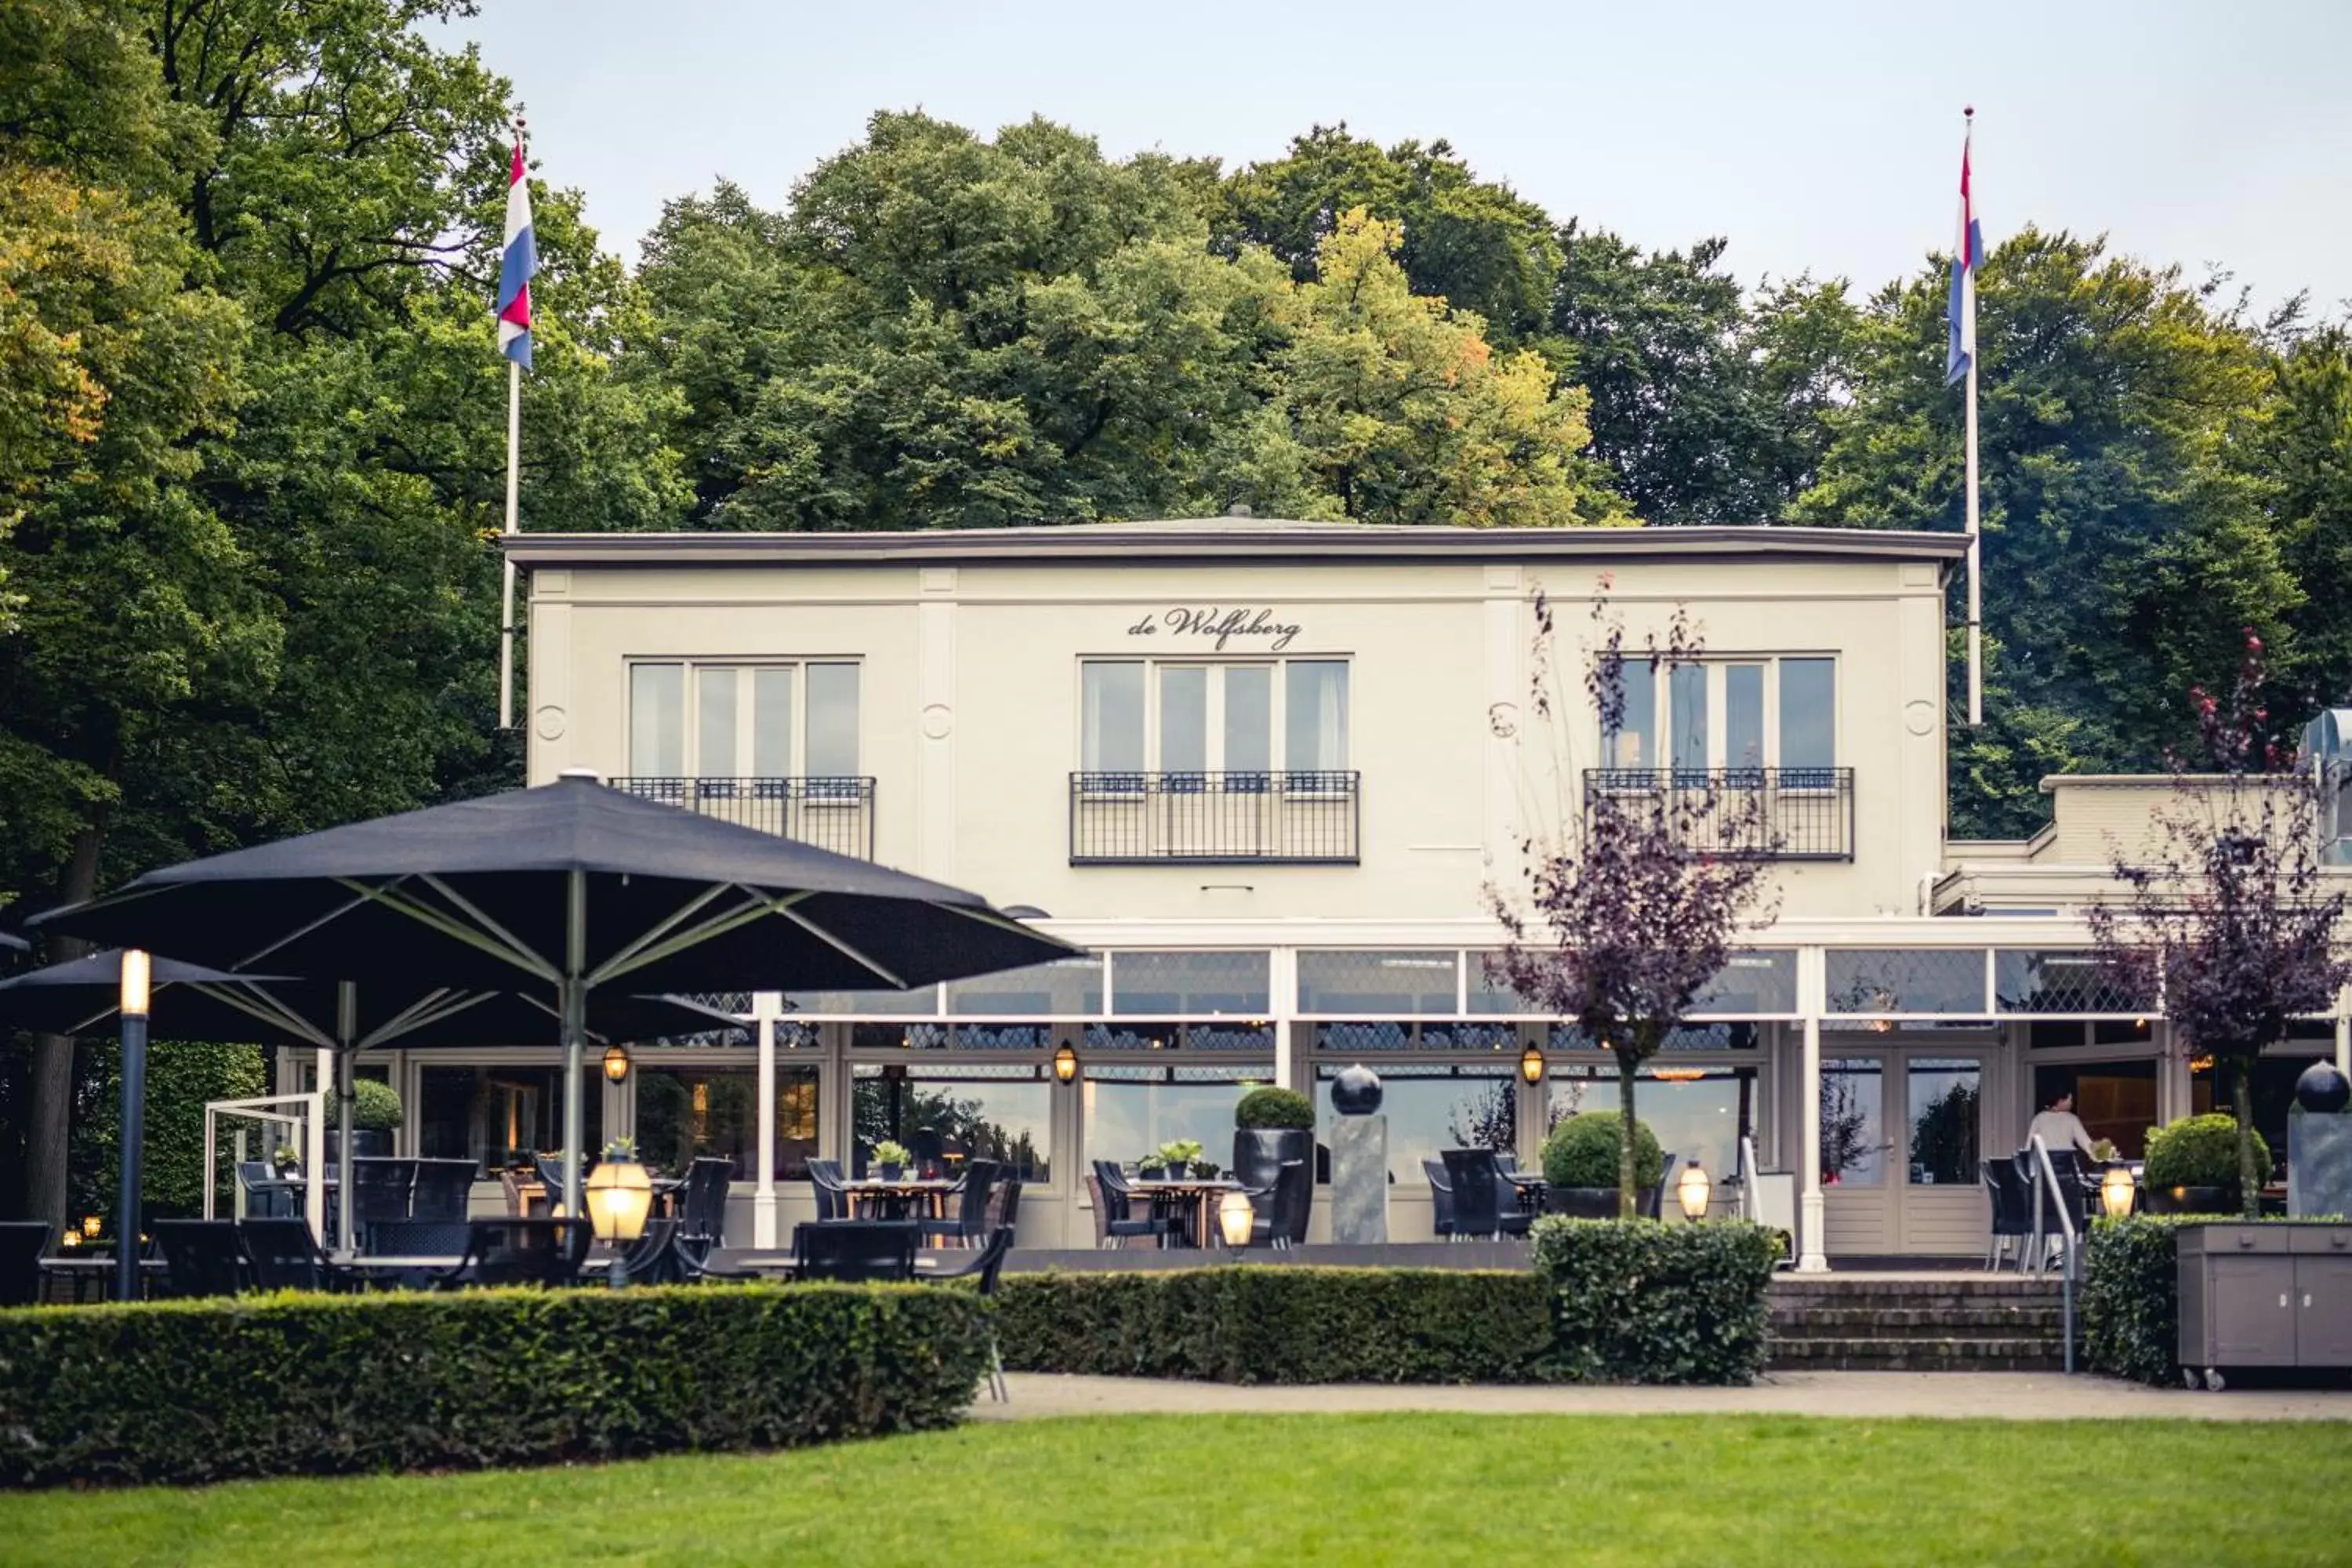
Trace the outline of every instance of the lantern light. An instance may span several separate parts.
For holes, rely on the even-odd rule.
[[[2103,1208],[2108,1216],[2120,1219],[2128,1216],[2136,1206],[2137,1183],[2128,1166],[2118,1164],[2110,1167],[2103,1176],[2100,1188]]]
[[[653,1197],[650,1175],[644,1165],[633,1158],[608,1156],[585,1178],[583,1201],[595,1238],[615,1247],[639,1240],[644,1233]],[[616,1250],[608,1279],[616,1289],[626,1283],[625,1255]]]
[[[96,1239],[101,1235],[103,1221],[102,1215],[93,1214],[83,1216],[81,1223],[81,1234],[84,1238]]]
[[[1053,1069],[1055,1081],[1066,1086],[1076,1080],[1078,1069],[1078,1058],[1072,1044],[1066,1038],[1059,1046],[1053,1056]]]
[[[1711,1181],[1699,1162],[1693,1160],[1685,1166],[1677,1183],[1677,1200],[1686,1219],[1696,1222],[1704,1218],[1709,1207],[1711,1197]]]
[[[615,1085],[625,1081],[631,1068],[631,1058],[625,1046],[617,1043],[608,1047],[603,1058],[603,1072],[608,1081]]]
[[[1255,1215],[1253,1203],[1246,1191],[1227,1191],[1219,1201],[1218,1220],[1222,1238],[1226,1247],[1236,1253],[1247,1247],[1253,1236]]]
[[[1546,1058],[1539,1046],[1530,1041],[1521,1055],[1519,1065],[1521,1077],[1528,1084],[1534,1085],[1542,1082],[1546,1068]]]
[[[119,1010],[124,1016],[145,1018],[151,1011],[152,958],[146,951],[133,948],[122,950],[120,959],[119,982]]]

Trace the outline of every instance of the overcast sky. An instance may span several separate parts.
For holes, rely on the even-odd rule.
[[[1339,120],[1381,142],[1446,137],[1484,177],[1503,179],[1549,209],[1660,248],[1721,233],[1740,276],[1843,275],[1873,287],[1951,241],[1963,103],[1978,106],[1978,205],[1991,243],[2026,221],[2110,236],[2116,248],[2198,275],[2224,264],[2266,305],[2304,288],[2331,314],[2352,299],[2352,0],[2142,0],[1878,5],[1813,1],[1487,5],[1187,1],[1178,4],[800,3],[796,0],[483,0],[483,16],[451,27],[519,87],[541,174],[585,193],[590,220],[627,256],[669,199],[729,176],[775,205],[815,161],[855,142],[873,110],[917,108],[983,131],[1040,113],[1096,136],[1113,157],[1149,148],[1240,163],[1278,156],[1292,135]]]

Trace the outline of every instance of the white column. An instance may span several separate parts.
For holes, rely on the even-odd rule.
[[[2340,991],[2335,1021],[2335,1061],[2338,1071],[2352,1078],[2352,989]]]
[[[782,994],[777,992],[757,992],[752,998],[757,1037],[757,1142],[754,1165],[753,1243],[761,1250],[773,1250],[778,1245],[775,1181],[776,1110],[775,1026],[782,1006]]]
[[[1275,1036],[1275,1058],[1274,1083],[1284,1088],[1293,1087],[1292,1074],[1296,1057],[1293,1019],[1297,1009],[1297,950],[1280,947],[1273,949],[1269,957],[1269,999]]]
[[[1801,1186],[1798,1273],[1822,1273],[1830,1271],[1825,1251],[1825,1208],[1820,1169],[1821,1020],[1825,993],[1824,953],[1821,948],[1800,949],[1798,963],[1799,999],[1802,1018],[1801,1071],[1798,1090],[1800,1101],[1800,1145],[1798,1154]]]
[[[323,1243],[326,1234],[324,1188],[324,1171],[326,1153],[325,1124],[328,1106],[333,1102],[337,1052],[322,1049],[315,1053],[316,1074],[314,1087],[319,1096],[309,1117],[302,1158],[305,1173],[305,1216],[314,1237]],[[340,1176],[347,1188],[352,1177],[347,1169]]]

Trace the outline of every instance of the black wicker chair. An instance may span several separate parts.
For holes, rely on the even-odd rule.
[[[465,1221],[468,1216],[468,1206],[478,1167],[471,1160],[422,1159],[415,1162],[408,1217],[419,1221]]]
[[[51,1225],[37,1221],[0,1222],[0,1305],[28,1305],[39,1300],[42,1257],[53,1235]]]
[[[434,1280],[437,1289],[533,1284],[551,1287],[576,1284],[593,1236],[588,1220],[562,1218],[533,1219],[499,1218],[470,1221],[467,1247],[459,1266]]]
[[[1123,1247],[1128,1238],[1150,1237],[1163,1249],[1181,1237],[1182,1223],[1181,1216],[1154,1212],[1143,1217],[1132,1214],[1133,1191],[1117,1162],[1099,1160],[1093,1162],[1095,1191],[1104,1217],[1097,1226],[1104,1246]]]
[[[1441,1152],[1453,1197],[1454,1233],[1457,1237],[1500,1238],[1507,1236],[1527,1236],[1533,1217],[1520,1207],[1513,1186],[1502,1173],[1494,1151],[1487,1149],[1453,1149]]]
[[[1435,1234],[1450,1240],[1457,1235],[1454,1216],[1453,1191],[1441,1161],[1424,1158],[1422,1163],[1431,1188],[1433,1205],[1433,1226]]]
[[[793,1240],[797,1279],[802,1281],[863,1282],[912,1280],[919,1237],[916,1222],[891,1220],[861,1220],[796,1225]]]
[[[925,1241],[939,1240],[967,1247],[986,1239],[988,1213],[998,1173],[1003,1168],[998,1162],[976,1158],[969,1163],[961,1185],[956,1192],[956,1213],[951,1215],[925,1218],[918,1222],[919,1231]]]
[[[226,1220],[157,1220],[152,1228],[165,1261],[165,1284],[170,1295],[180,1298],[233,1296],[247,1284],[247,1262],[235,1222]]]
[[[251,1282],[259,1289],[346,1292],[354,1288],[352,1277],[334,1265],[319,1247],[304,1219],[284,1217],[248,1217],[237,1225]]]
[[[2030,1189],[2024,1184],[2014,1161],[1987,1159],[1979,1161],[1980,1177],[1987,1193],[1990,1212],[1990,1227],[1985,1268],[1997,1272],[2001,1263],[2013,1255],[2021,1272],[2026,1265],[2026,1239],[2032,1232],[2032,1205]]]
[[[838,1163],[831,1159],[812,1159],[806,1161],[806,1168],[815,1204],[817,1219],[821,1222],[841,1221],[852,1217],[850,1198]]]
[[[974,1279],[979,1294],[984,1299],[992,1297],[1013,1237],[1011,1228],[1001,1226],[990,1233],[974,1258],[951,1269],[939,1269],[924,1277],[930,1280]],[[990,1356],[988,1381],[992,1397],[998,1402],[1010,1401],[992,1321],[989,1327]]]
[[[703,1156],[691,1161],[681,1193],[678,1234],[681,1240],[706,1251],[724,1244],[726,1202],[733,1173],[733,1162],[723,1157]]]

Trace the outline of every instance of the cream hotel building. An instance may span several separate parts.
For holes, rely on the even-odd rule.
[[[1769,528],[1495,531],[1318,524],[1233,517],[989,531],[523,535],[508,545],[528,577],[529,778],[588,768],[617,786],[979,890],[1091,954],[1044,969],[899,994],[740,995],[759,1046],[647,1047],[592,1111],[597,1139],[631,1132],[657,1162],[718,1152],[737,1161],[729,1239],[771,1245],[814,1212],[803,1162],[822,1153],[853,1167],[886,1135],[925,1155],[999,1154],[1025,1172],[1020,1246],[1091,1247],[1085,1171],[1189,1136],[1226,1158],[1233,1101],[1247,1084],[1283,1082],[1328,1101],[1330,1077],[1362,1061],[1385,1079],[1395,1239],[1432,1234],[1424,1158],[1469,1142],[1536,1152],[1554,1115],[1615,1101],[1612,1065],[1486,978],[1480,956],[1501,941],[1484,890],[1517,887],[1522,837],[1562,831],[1593,791],[1671,787],[1702,771],[1763,797],[1779,905],[1640,1087],[1642,1112],[1677,1159],[1700,1161],[1727,1206],[1746,1169],[1787,1197],[1806,1268],[1868,1255],[1981,1255],[1989,1215],[1975,1162],[2016,1148],[2036,1103],[2071,1087],[2092,1130],[2135,1153],[2146,1126],[2218,1101],[2210,1067],[2168,1049],[2162,1023],[2098,983],[2077,909],[2105,879],[2110,831],[2139,832],[2160,780],[2054,780],[2054,823],[2025,842],[1958,843],[1948,836],[1946,585],[1965,548],[1953,534]],[[486,1175],[556,1141],[553,1055],[520,1050],[392,1058],[408,1110],[405,1152],[480,1158]],[[1639,642],[1682,606],[1706,639],[1703,663],[1633,684],[1623,732],[1603,737],[1580,685],[1597,593]],[[2283,1045],[2256,1086],[2276,1116],[2304,1061],[2339,1049],[2334,1021]],[[1538,593],[1554,606],[1557,706],[1549,720],[1531,704]],[[1053,1056],[1066,1042],[1078,1057],[1073,1081],[1057,1082]]]

